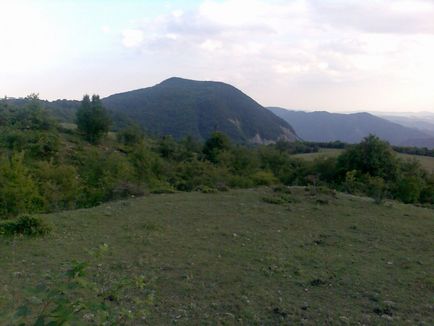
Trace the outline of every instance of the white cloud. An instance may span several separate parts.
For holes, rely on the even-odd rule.
[[[213,52],[217,50],[222,48],[222,42],[208,39],[201,43],[200,47],[205,50]]]
[[[206,67],[206,72],[197,73],[198,78],[204,76],[208,79],[221,79],[235,84],[249,91],[265,104],[273,104],[340,108],[408,105],[413,101],[434,105],[434,98],[424,85],[434,76],[433,49],[434,39],[434,6],[433,1],[409,0],[338,0],[334,1],[306,0],[275,1],[255,0],[232,0],[218,1],[206,0],[195,11],[166,14],[136,27],[132,43],[148,53],[174,55],[180,60],[184,57],[194,61],[198,67]],[[304,90],[296,97],[288,97],[288,89]],[[330,97],[325,90],[335,94]],[[393,95],[389,89],[397,89]],[[192,66],[185,74],[190,75]],[[344,88],[347,94],[340,94]],[[312,96],[306,96],[310,89]]]
[[[125,47],[130,48],[135,48],[141,45],[144,40],[144,33],[142,30],[138,29],[127,29],[122,32],[122,43]]]

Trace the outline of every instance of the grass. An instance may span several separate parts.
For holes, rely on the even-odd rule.
[[[87,251],[104,243],[110,247],[110,254],[104,260],[113,273],[141,274],[153,279],[152,287],[155,292],[154,302],[146,319],[131,324],[167,325],[175,322],[183,325],[280,324],[335,325],[355,324],[380,325],[385,324],[432,325],[434,321],[433,313],[434,267],[432,252],[434,245],[434,215],[432,210],[391,202],[378,206],[369,199],[339,194],[325,198],[315,196],[301,188],[291,188],[290,202],[269,203],[262,199],[282,195],[265,188],[257,190],[243,190],[212,194],[186,193],[156,195],[105,204],[95,208],[52,214],[45,216],[55,227],[52,234],[44,238],[13,239],[0,237],[0,310],[7,313],[15,310],[26,297],[26,289],[33,287],[47,275],[64,270],[66,264],[72,260],[87,259]]]
[[[434,157],[407,154],[397,153],[398,157],[399,157],[405,160],[410,160],[414,159],[420,162],[423,168],[430,172],[434,172]],[[311,161],[321,156],[326,157],[337,157],[344,150],[340,149],[320,149],[320,151],[316,153],[297,154],[293,156],[298,158],[305,159]]]

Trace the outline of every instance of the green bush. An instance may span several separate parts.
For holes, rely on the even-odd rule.
[[[256,185],[265,186],[275,185],[275,184],[279,183],[279,180],[275,177],[273,173],[269,171],[257,171],[252,177],[253,181]]]
[[[7,217],[16,216],[20,214],[38,212],[44,210],[44,201],[38,190],[37,186],[31,175],[29,170],[24,162],[24,153],[19,154],[14,154],[11,158],[6,158],[0,161],[0,217]]]
[[[204,193],[216,193],[219,191],[216,188],[210,187],[203,185],[201,186],[196,187],[195,191],[196,191]]]
[[[46,209],[49,211],[55,211],[65,209],[74,209],[77,205],[77,198],[79,198],[83,188],[76,169],[74,166],[64,164],[56,165],[51,162],[42,161],[35,164],[34,174],[44,201]]]
[[[52,231],[52,226],[45,221],[41,218],[27,215],[22,215],[18,219],[5,221],[0,223],[0,234],[7,236],[19,235],[30,236],[44,236]]]
[[[383,202],[383,201],[386,196],[386,185],[384,179],[380,177],[373,177],[367,176],[366,178],[367,180],[366,185],[367,189],[366,191],[368,195],[374,199],[375,203],[379,204]]]
[[[397,199],[405,203],[414,203],[418,202],[420,197],[423,185],[423,181],[418,178],[414,176],[410,176],[408,177],[404,177],[399,179],[396,185],[396,188],[394,194]]]

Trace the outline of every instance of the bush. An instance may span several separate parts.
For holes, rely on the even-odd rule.
[[[408,177],[404,177],[400,179],[397,183],[395,193],[396,198],[401,201],[405,203],[416,203],[419,199],[422,190],[423,182],[419,178],[412,176]]]
[[[398,161],[395,154],[390,146],[387,142],[382,141],[376,136],[371,135],[363,139],[361,143],[353,146],[345,150],[338,158],[337,167],[343,177],[347,171],[357,170],[364,174],[368,174],[374,177],[380,177],[387,181],[395,180],[398,172]]]
[[[382,203],[386,195],[386,185],[384,179],[380,177],[373,177],[367,176],[367,192],[369,196],[373,198],[376,204],[378,204]]]
[[[75,167],[68,165],[55,165],[50,162],[43,161],[35,165],[36,169],[34,171],[36,181],[37,180],[41,194],[43,194],[43,198],[45,203],[45,207],[50,211],[55,211],[65,209],[76,209],[77,199],[82,191],[82,187]]]
[[[9,159],[0,160],[0,217],[10,217],[25,213],[32,213],[41,211],[44,206],[43,198],[42,198],[34,181],[30,174],[28,169],[24,163],[24,153],[14,155]]]
[[[173,186],[166,182],[164,181],[156,180],[148,184],[149,189],[151,194],[171,194],[176,192],[175,188]]]
[[[214,188],[202,185],[203,186],[200,186],[196,187],[195,191],[205,193],[216,193],[219,191],[215,188]]]
[[[252,177],[253,180],[256,185],[265,186],[275,185],[275,184],[279,183],[279,180],[275,177],[273,173],[268,171],[257,171]]]
[[[10,220],[0,223],[0,234],[8,236],[18,235],[31,236],[44,236],[52,231],[52,226],[45,221],[41,218],[27,215],[24,215],[15,220]]]
[[[290,195],[286,194],[280,194],[282,195],[275,196],[275,195],[263,197],[262,200],[267,203],[271,204],[280,205],[291,203],[293,202],[293,199]]]

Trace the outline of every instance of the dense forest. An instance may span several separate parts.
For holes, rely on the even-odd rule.
[[[248,188],[261,186],[290,185],[308,186],[317,189],[326,187],[345,192],[372,196],[380,204],[386,197],[407,203],[434,204],[434,176],[426,171],[415,161],[404,161],[396,156],[390,145],[373,136],[366,137],[360,144],[346,146],[342,154],[336,158],[319,158],[310,163],[293,157],[295,153],[315,151],[315,144],[297,142],[291,143],[282,141],[269,145],[245,145],[232,143],[226,135],[217,131],[205,142],[200,142],[189,136],[178,141],[168,135],[160,138],[151,138],[138,126],[130,125],[116,132],[110,132],[111,120],[98,96],[85,96],[76,115],[76,126],[60,124],[50,115],[36,95],[31,95],[21,104],[12,104],[6,101],[0,101],[0,219],[6,219],[29,213],[48,212],[94,206],[106,201],[152,193],[183,191],[217,192],[235,188]]]

